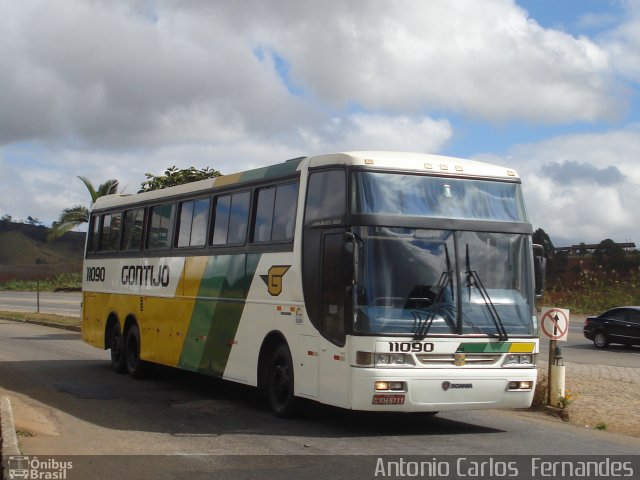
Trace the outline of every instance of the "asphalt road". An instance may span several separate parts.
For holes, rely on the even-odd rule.
[[[417,456],[425,462],[437,457],[455,461],[464,455],[591,455],[636,454],[640,451],[640,439],[575,427],[538,413],[495,411],[441,413],[433,417],[421,415],[378,415],[349,412],[309,403],[300,418],[284,420],[273,417],[264,401],[254,389],[172,369],[158,369],[150,379],[139,381],[111,372],[107,353],[82,344],[79,334],[45,327],[0,320],[0,394],[9,394],[13,401],[17,427],[34,435],[20,437],[24,454],[44,459],[54,455],[73,455],[74,469],[66,478],[190,478],[295,478],[374,478],[379,455],[392,460]]]
[[[596,348],[591,341],[585,338],[583,334],[583,325],[585,316],[579,315],[574,315],[570,321],[567,341],[558,341],[557,344],[561,349],[561,353],[565,363],[572,363],[606,365],[621,367],[638,367],[640,364],[640,346],[627,347],[613,344],[606,349],[602,350]],[[549,339],[540,334],[540,354],[543,361],[548,359],[549,343]]]
[[[40,292],[40,312],[54,314],[79,317],[81,314],[81,293],[77,292],[69,293],[62,293]],[[0,310],[23,312],[36,312],[38,301],[36,292],[26,292],[0,291]]]

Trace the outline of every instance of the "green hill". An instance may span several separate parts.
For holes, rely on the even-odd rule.
[[[12,280],[20,280],[41,278],[47,278],[60,273],[73,273],[81,271],[85,237],[85,233],[79,232],[70,232],[56,241],[51,243],[47,242],[48,227],[4,221],[0,221],[0,283]]]

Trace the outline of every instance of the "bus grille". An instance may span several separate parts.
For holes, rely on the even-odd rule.
[[[454,354],[419,354],[421,355],[416,355],[417,359],[424,365],[455,365],[455,358]],[[501,358],[501,354],[465,354],[465,361],[464,365],[470,366],[479,365],[492,365],[498,362]]]

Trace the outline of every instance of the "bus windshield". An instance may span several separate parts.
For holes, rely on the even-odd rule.
[[[442,334],[460,334],[501,335],[501,331],[508,335],[535,335],[531,300],[533,287],[531,283],[531,240],[529,235],[497,233],[379,227],[356,227],[356,232],[361,242],[354,332],[361,334],[410,334],[417,337]]]
[[[352,213],[415,216],[439,218],[528,223],[519,183],[481,180],[448,178],[420,175],[362,171],[355,171],[353,177],[354,181]]]

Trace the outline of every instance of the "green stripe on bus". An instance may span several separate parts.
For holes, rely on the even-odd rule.
[[[222,255],[210,257],[201,282],[188,331],[179,362],[179,367],[195,371],[199,371],[221,377],[223,376],[244,308],[247,294],[260,258],[260,254]]]
[[[511,345],[511,342],[497,342],[495,343],[461,343],[455,353],[504,353],[508,352]]]

